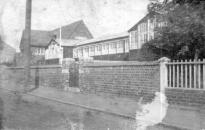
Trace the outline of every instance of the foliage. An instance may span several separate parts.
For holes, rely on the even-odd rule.
[[[166,55],[167,56],[173,59],[196,58],[194,59],[200,58],[204,58],[205,56],[205,12],[204,14],[205,8],[205,2],[198,0],[173,0],[170,2],[166,1],[160,2],[157,0],[154,1],[157,3],[152,4],[152,3],[148,6],[148,10],[151,11],[157,11],[161,13],[163,19],[167,22],[166,26],[160,28],[156,28],[155,33],[156,33],[156,37],[152,40],[145,44],[143,45],[145,46],[142,47],[151,49],[155,52],[164,56]]]

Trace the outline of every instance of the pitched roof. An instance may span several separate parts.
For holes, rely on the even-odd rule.
[[[131,27],[128,31],[129,32],[133,30],[135,30],[138,25],[146,20],[151,17],[160,13],[155,12],[152,12],[145,15],[145,16],[138,21],[135,25]]]
[[[47,47],[49,43],[54,37],[56,35],[58,38],[59,36],[60,28],[59,28],[52,30],[48,31],[38,30],[31,30],[31,46],[36,46]],[[86,33],[87,39],[92,38],[92,35],[82,20],[80,20],[78,21],[65,26],[61,27],[62,37],[62,39],[72,39],[73,33],[77,33],[78,36],[79,30],[81,31],[85,31]],[[22,50],[23,48],[23,43],[25,40],[25,31],[23,31],[20,47]],[[80,35],[79,33],[79,37],[81,37]],[[78,27],[81,26],[81,28]]]
[[[53,35],[52,33],[48,31],[36,30],[31,30],[31,44],[29,45],[34,46],[42,46],[44,47],[48,45],[53,36]],[[22,45],[25,40],[25,31],[23,31],[21,42]]]
[[[86,28],[82,28],[85,29],[89,34],[88,33],[89,37],[89,38],[93,38],[92,34],[91,34],[86,26],[83,21],[84,20],[80,20],[78,21],[77,21],[68,25],[62,26],[61,29],[61,35],[62,39],[73,39],[72,35],[77,29],[80,25],[82,25]],[[52,31],[52,33],[56,35],[58,38],[60,34],[59,35],[60,31],[60,28],[58,28]]]
[[[122,38],[130,36],[129,35],[129,33],[127,32],[122,32],[124,33],[120,33],[111,35],[106,35],[96,38],[83,41],[80,42],[76,45],[80,45],[78,46],[88,44],[101,42],[105,41],[109,41],[110,40]]]

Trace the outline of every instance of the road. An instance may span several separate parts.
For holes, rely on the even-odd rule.
[[[21,100],[18,100],[17,96],[13,93],[0,89],[0,111],[3,115],[3,119],[2,123],[5,130],[135,130],[138,128],[135,128],[136,124],[135,120],[120,117],[111,115],[104,113],[80,108],[51,101],[46,100],[31,96],[27,96]],[[166,128],[162,126],[149,127],[148,130],[177,130],[173,128]]]

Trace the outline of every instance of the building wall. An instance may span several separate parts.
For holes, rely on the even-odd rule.
[[[57,42],[53,41],[52,40],[45,52],[45,58],[46,60],[53,59],[57,59],[62,57],[63,53],[62,50],[63,52],[63,48],[61,47],[60,46]]]
[[[94,43],[86,45],[79,46],[75,48],[73,52],[74,54],[74,58],[81,58],[98,57],[106,57],[108,55],[120,54],[124,53],[128,53],[129,51],[129,40],[126,36],[126,38],[122,38],[111,40],[105,42],[103,41],[96,43]],[[99,58],[102,59],[104,58]]]
[[[155,35],[156,35],[155,33],[155,29],[158,28],[162,27],[166,25],[166,22],[161,19],[163,18],[159,17],[161,16],[157,14],[153,15],[149,15],[149,14],[143,18],[138,24],[137,22],[137,26],[129,32],[130,42],[130,48],[131,50],[136,49],[140,49],[144,43],[145,43],[153,39],[154,39]]]
[[[31,51],[32,55],[36,55],[41,56],[45,55],[45,47],[36,47],[32,46],[31,49]]]
[[[145,19],[139,23],[138,24],[136,28],[130,32],[130,42],[131,40],[130,44],[131,50],[134,49],[140,49],[144,43],[145,43],[150,40],[154,38],[154,27],[156,24],[156,18],[147,18]]]
[[[63,49],[63,58],[73,58],[73,48],[75,47],[71,47],[67,46],[69,47],[64,46]]]

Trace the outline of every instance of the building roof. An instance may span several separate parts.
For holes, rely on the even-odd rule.
[[[133,26],[127,31],[129,32],[135,30],[139,24],[143,22],[149,18],[159,13],[155,12],[151,12],[153,13],[149,13],[146,15],[141,19]]]
[[[124,33],[120,33],[112,35],[106,35],[96,38],[82,41],[78,42],[78,44],[76,45],[80,46],[88,44],[96,43],[106,41],[108,41],[121,38],[128,37],[129,35],[129,33],[127,32],[122,32]]]
[[[73,39],[72,36],[76,36],[77,39],[83,37],[81,32],[85,31],[85,34],[83,34],[87,39],[92,38],[94,37],[92,35],[82,20],[75,22],[65,26],[61,27],[62,39]],[[57,37],[59,37],[60,33],[60,28],[59,28],[52,30],[48,31],[38,30],[31,30],[31,46],[47,47],[52,39],[55,39],[55,35]],[[20,48],[23,49],[23,44],[25,40],[25,37],[26,35],[24,30],[22,36],[21,41]]]
[[[31,30],[31,44],[29,45],[34,46],[42,46],[44,47],[48,45],[53,36],[53,35],[52,33],[48,31],[36,30]],[[23,31],[22,38],[21,40],[24,40],[20,42],[23,42],[25,39],[25,31]]]
[[[74,32],[76,32],[78,28],[82,25],[84,27],[80,29],[82,29],[88,32],[88,38],[93,38],[92,34],[90,32],[84,23],[83,20],[78,20],[80,21],[77,21],[68,25],[62,26],[61,29],[61,35],[62,39],[73,39],[73,37],[72,37]],[[56,28],[58,29],[55,29],[51,32],[54,34],[58,37],[59,37],[60,33],[60,28]]]

